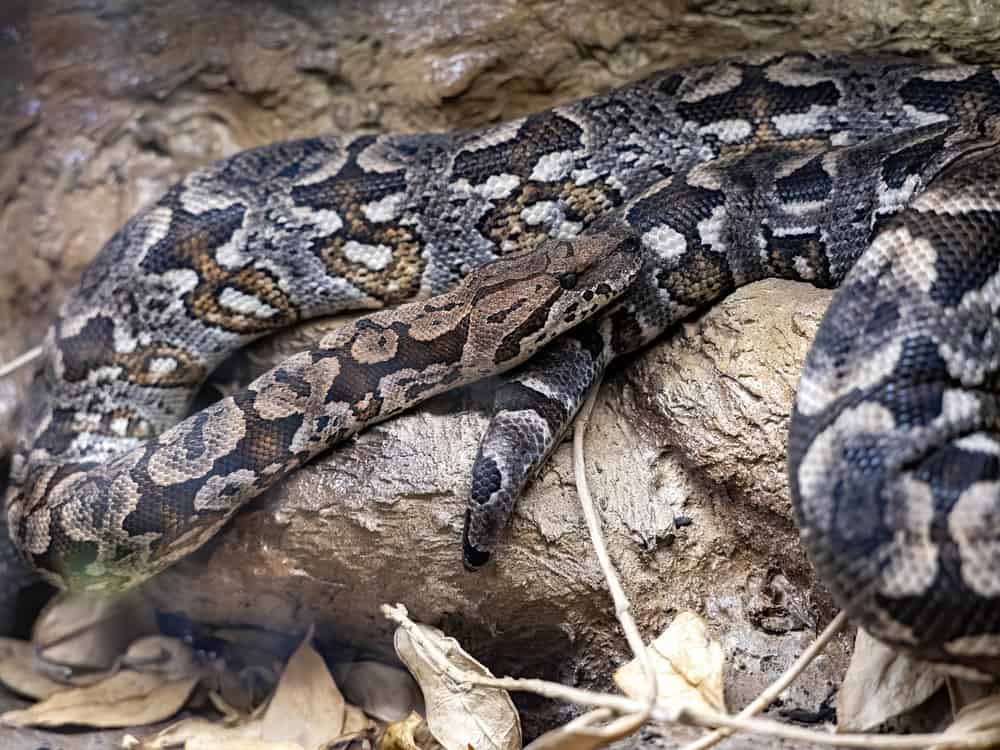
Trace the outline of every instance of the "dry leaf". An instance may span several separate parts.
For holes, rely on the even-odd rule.
[[[307,750],[296,742],[286,741],[265,741],[259,738],[259,723],[254,723],[236,727],[230,727],[201,718],[190,718],[177,723],[163,730],[140,746],[142,750],[173,750],[183,748],[183,750]]]
[[[721,645],[709,637],[705,621],[694,612],[681,612],[675,617],[670,626],[647,647],[656,672],[658,687],[658,704],[669,710],[685,705],[725,712],[723,684],[724,655]],[[637,700],[646,699],[646,685],[641,664],[634,659],[616,671],[613,679],[626,695]]]
[[[361,708],[367,715],[385,722],[400,721],[414,711],[424,714],[424,701],[419,687],[407,671],[377,661],[359,661],[335,665],[333,672],[337,683],[347,699]]]
[[[548,732],[533,741],[523,750],[598,750],[609,745],[616,740],[605,736],[598,736],[593,730],[589,729],[591,717],[585,714],[563,726]]]
[[[175,681],[166,681],[162,677],[130,671],[121,671],[103,681],[87,687],[64,690],[24,710],[10,711],[0,716],[1,722],[16,726],[52,726],[77,725],[98,728],[115,728],[142,725],[165,720],[179,711],[185,704],[198,680],[197,676]]]
[[[37,700],[42,700],[67,689],[66,685],[38,672],[35,667],[36,662],[34,648],[31,643],[14,639],[0,637],[0,682],[14,692],[23,696]]]
[[[837,723],[839,732],[868,731],[921,705],[944,684],[945,676],[926,663],[918,661],[901,652],[892,649],[858,628],[853,655],[837,697]]]
[[[293,654],[283,672],[273,696],[261,720],[260,739],[297,741],[306,750],[313,750],[343,733],[345,709],[345,701],[330,674],[323,659],[310,644],[311,632]]]
[[[236,726],[214,723],[200,718],[184,720],[162,731],[142,746],[151,750],[182,747],[186,750],[317,750],[344,733],[345,703],[322,658],[310,645],[311,632],[292,655],[266,708],[257,715]]]
[[[111,670],[133,641],[147,635],[154,635],[158,632],[152,608],[140,595],[134,594],[113,597],[83,592],[58,594],[44,609],[35,622],[32,639],[41,659],[40,666],[54,672],[53,677],[66,680],[72,675],[74,684],[92,683],[102,679],[107,671]]]
[[[508,693],[502,690],[461,684],[464,675],[493,677],[489,670],[464,651],[455,639],[446,636],[437,628],[410,622],[403,607],[397,605],[390,616],[400,623],[395,632],[394,644],[397,654],[416,679],[423,693],[427,712],[426,719],[430,731],[447,750],[466,750],[470,745],[477,750],[520,750],[522,743],[519,716]]]
[[[1000,695],[991,695],[968,705],[959,712],[954,721],[944,732],[942,736],[957,741],[965,735],[975,732],[991,732],[991,740],[993,744],[980,746],[1000,747]],[[934,746],[928,750],[951,750],[956,744],[945,741]]]
[[[404,719],[390,724],[386,729],[379,743],[378,750],[427,750],[418,745],[414,735],[424,723],[424,719],[418,714],[414,712]]]
[[[203,669],[191,648],[178,639],[165,636],[149,636],[138,640],[130,645],[122,660],[122,666],[137,671],[160,675],[168,680],[173,680],[200,675]]]

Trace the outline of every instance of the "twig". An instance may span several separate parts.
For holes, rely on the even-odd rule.
[[[822,632],[794,662],[789,668],[761,693],[758,697],[739,712],[737,718],[743,719],[755,716],[765,710],[801,673],[822,651],[837,633],[843,628],[847,621],[846,612],[840,611]],[[733,730],[725,729],[716,729],[711,733],[685,746],[682,750],[707,750],[731,734]]]
[[[919,750],[936,746],[950,750],[987,750],[1000,744],[1000,730],[988,730],[972,732],[962,735],[946,736],[940,733],[896,736],[861,733],[832,734],[793,726],[768,719],[732,717],[693,707],[682,707],[673,717],[666,712],[659,716],[655,710],[653,719],[707,727],[719,727],[823,746],[877,750]]]
[[[43,346],[37,346],[25,352],[6,364],[0,365],[0,377],[4,377],[13,373],[22,367],[27,365],[33,362],[43,355]]]
[[[646,645],[631,614],[631,606],[609,555],[601,526],[587,482],[585,469],[584,438],[601,383],[598,379],[584,404],[574,426],[573,457],[575,481],[582,509],[599,564],[608,586],[615,608],[615,613],[635,657],[640,663],[646,684],[646,701],[642,710],[631,716],[624,716],[595,732],[600,732],[599,736],[613,741],[630,735],[649,720],[658,697],[658,684],[655,670]]]
[[[741,731],[821,746],[883,750],[921,750],[935,745],[964,750],[985,750],[1000,743],[1000,730],[978,731],[962,736],[946,737],[941,734],[918,734],[895,736],[860,733],[835,734],[797,727],[769,719],[733,717],[706,709],[684,706],[673,710],[658,704],[653,710],[651,719],[664,724],[676,723],[713,729],[722,728],[732,731]],[[638,714],[647,703],[618,695],[586,690],[544,680],[511,678],[490,678],[467,674],[461,682],[513,691],[528,692],[593,708],[605,707],[623,715]]]

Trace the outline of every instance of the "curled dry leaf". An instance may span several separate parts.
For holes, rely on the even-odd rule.
[[[954,721],[942,734],[943,742],[935,745],[928,750],[951,750],[956,747],[958,742],[972,733],[983,733],[982,744],[976,747],[1000,747],[1000,695],[991,695],[972,703],[960,710]]]
[[[462,684],[469,676],[493,677],[489,670],[463,650],[456,640],[447,636],[438,629],[412,622],[403,607],[398,606],[394,609],[383,610],[399,623],[394,636],[394,644],[397,654],[413,675],[422,690],[427,710],[426,720],[430,731],[447,750],[466,750],[470,746],[478,750],[520,750],[522,743],[519,716],[508,693],[503,690]]]
[[[98,728],[115,728],[142,725],[164,720],[177,713],[185,704],[198,681],[198,677],[189,677],[179,680],[169,681],[160,676],[125,670],[117,673],[96,684],[81,688],[71,688],[55,694],[43,701],[23,710],[10,711],[0,716],[0,721],[15,726],[53,726],[76,725]]]
[[[926,663],[918,661],[877,641],[862,629],[858,628],[853,655],[837,697],[837,713],[838,731],[845,732],[870,730],[921,705],[944,684],[945,676]]]
[[[203,669],[191,648],[178,639],[165,636],[148,636],[140,639],[131,644],[122,659],[122,666],[135,671],[161,675],[168,680],[172,680],[201,675]]]
[[[213,750],[233,748],[252,750],[318,750],[344,733],[345,717],[345,703],[322,658],[310,644],[311,632],[292,655],[282,674],[271,700],[263,712],[238,725],[212,723],[203,719],[187,719],[167,728],[142,746],[151,750],[182,747],[186,750]]]
[[[348,700],[361,708],[367,715],[385,722],[400,721],[414,711],[424,714],[424,703],[420,688],[407,671],[377,661],[358,661],[338,664],[333,671],[336,682]]]
[[[725,712],[723,685],[724,655],[721,645],[709,636],[706,624],[702,618],[693,612],[681,612],[674,619],[668,628],[647,647],[655,668],[658,684],[658,704],[669,710],[684,705]],[[646,693],[646,686],[640,662],[634,659],[615,671],[614,680],[626,695],[637,700],[644,700]]]
[[[107,671],[111,670],[133,641],[141,637],[158,633],[154,614],[149,604],[138,593],[114,597],[83,592],[59,594],[46,606],[36,621],[33,629],[32,640],[38,651],[41,666],[55,678],[78,685],[92,683],[101,679]]]
[[[311,631],[291,657],[283,672],[273,696],[261,720],[261,738],[267,740],[289,740],[297,742],[307,750],[313,750],[343,733],[345,713],[345,701],[329,672],[323,659],[311,645]]]
[[[58,692],[66,690],[68,686],[37,671],[35,666],[36,662],[34,648],[31,643],[14,639],[0,637],[0,682],[17,694],[36,700],[43,700]]]
[[[527,746],[524,750],[597,750],[610,744],[616,740],[591,729],[593,720],[600,714],[600,718],[609,718],[605,711],[599,710],[578,717],[567,724],[550,731],[539,737]]]
[[[428,741],[426,736],[429,732],[426,723],[422,716],[413,711],[404,719],[392,723],[387,726],[378,746],[378,750],[434,750],[439,746],[435,740]]]

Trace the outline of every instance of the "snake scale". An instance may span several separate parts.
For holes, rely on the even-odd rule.
[[[607,365],[747,282],[776,276],[839,289],[806,361],[790,426],[789,463],[794,512],[811,559],[841,604],[876,637],[925,658],[982,674],[1000,674],[1000,139],[1000,73],[986,67],[930,64],[901,59],[791,53],[759,56],[665,71],[614,91],[485,129],[441,134],[326,137],[276,144],[237,154],[188,176],[119,230],[88,268],[51,330],[13,463],[7,506],[12,541],[46,578],[69,588],[111,590],[133,586],[202,544],[245,502],[306,461],[357,431],[451,387],[525,363],[505,378],[473,469],[463,557],[470,569],[487,562],[519,493],[559,440]],[[241,391],[187,417],[194,391],[227,354],[264,334],[315,316],[356,308],[380,308],[275,367]]]

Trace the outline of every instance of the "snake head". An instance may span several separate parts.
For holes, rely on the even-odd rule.
[[[481,351],[490,351],[493,355],[486,374],[503,371],[525,361],[549,341],[578,324],[622,295],[636,278],[642,265],[641,243],[635,233],[621,225],[610,225],[604,229],[571,239],[548,240],[529,253],[499,260],[472,273],[466,280],[464,293],[470,307],[469,343]]]

